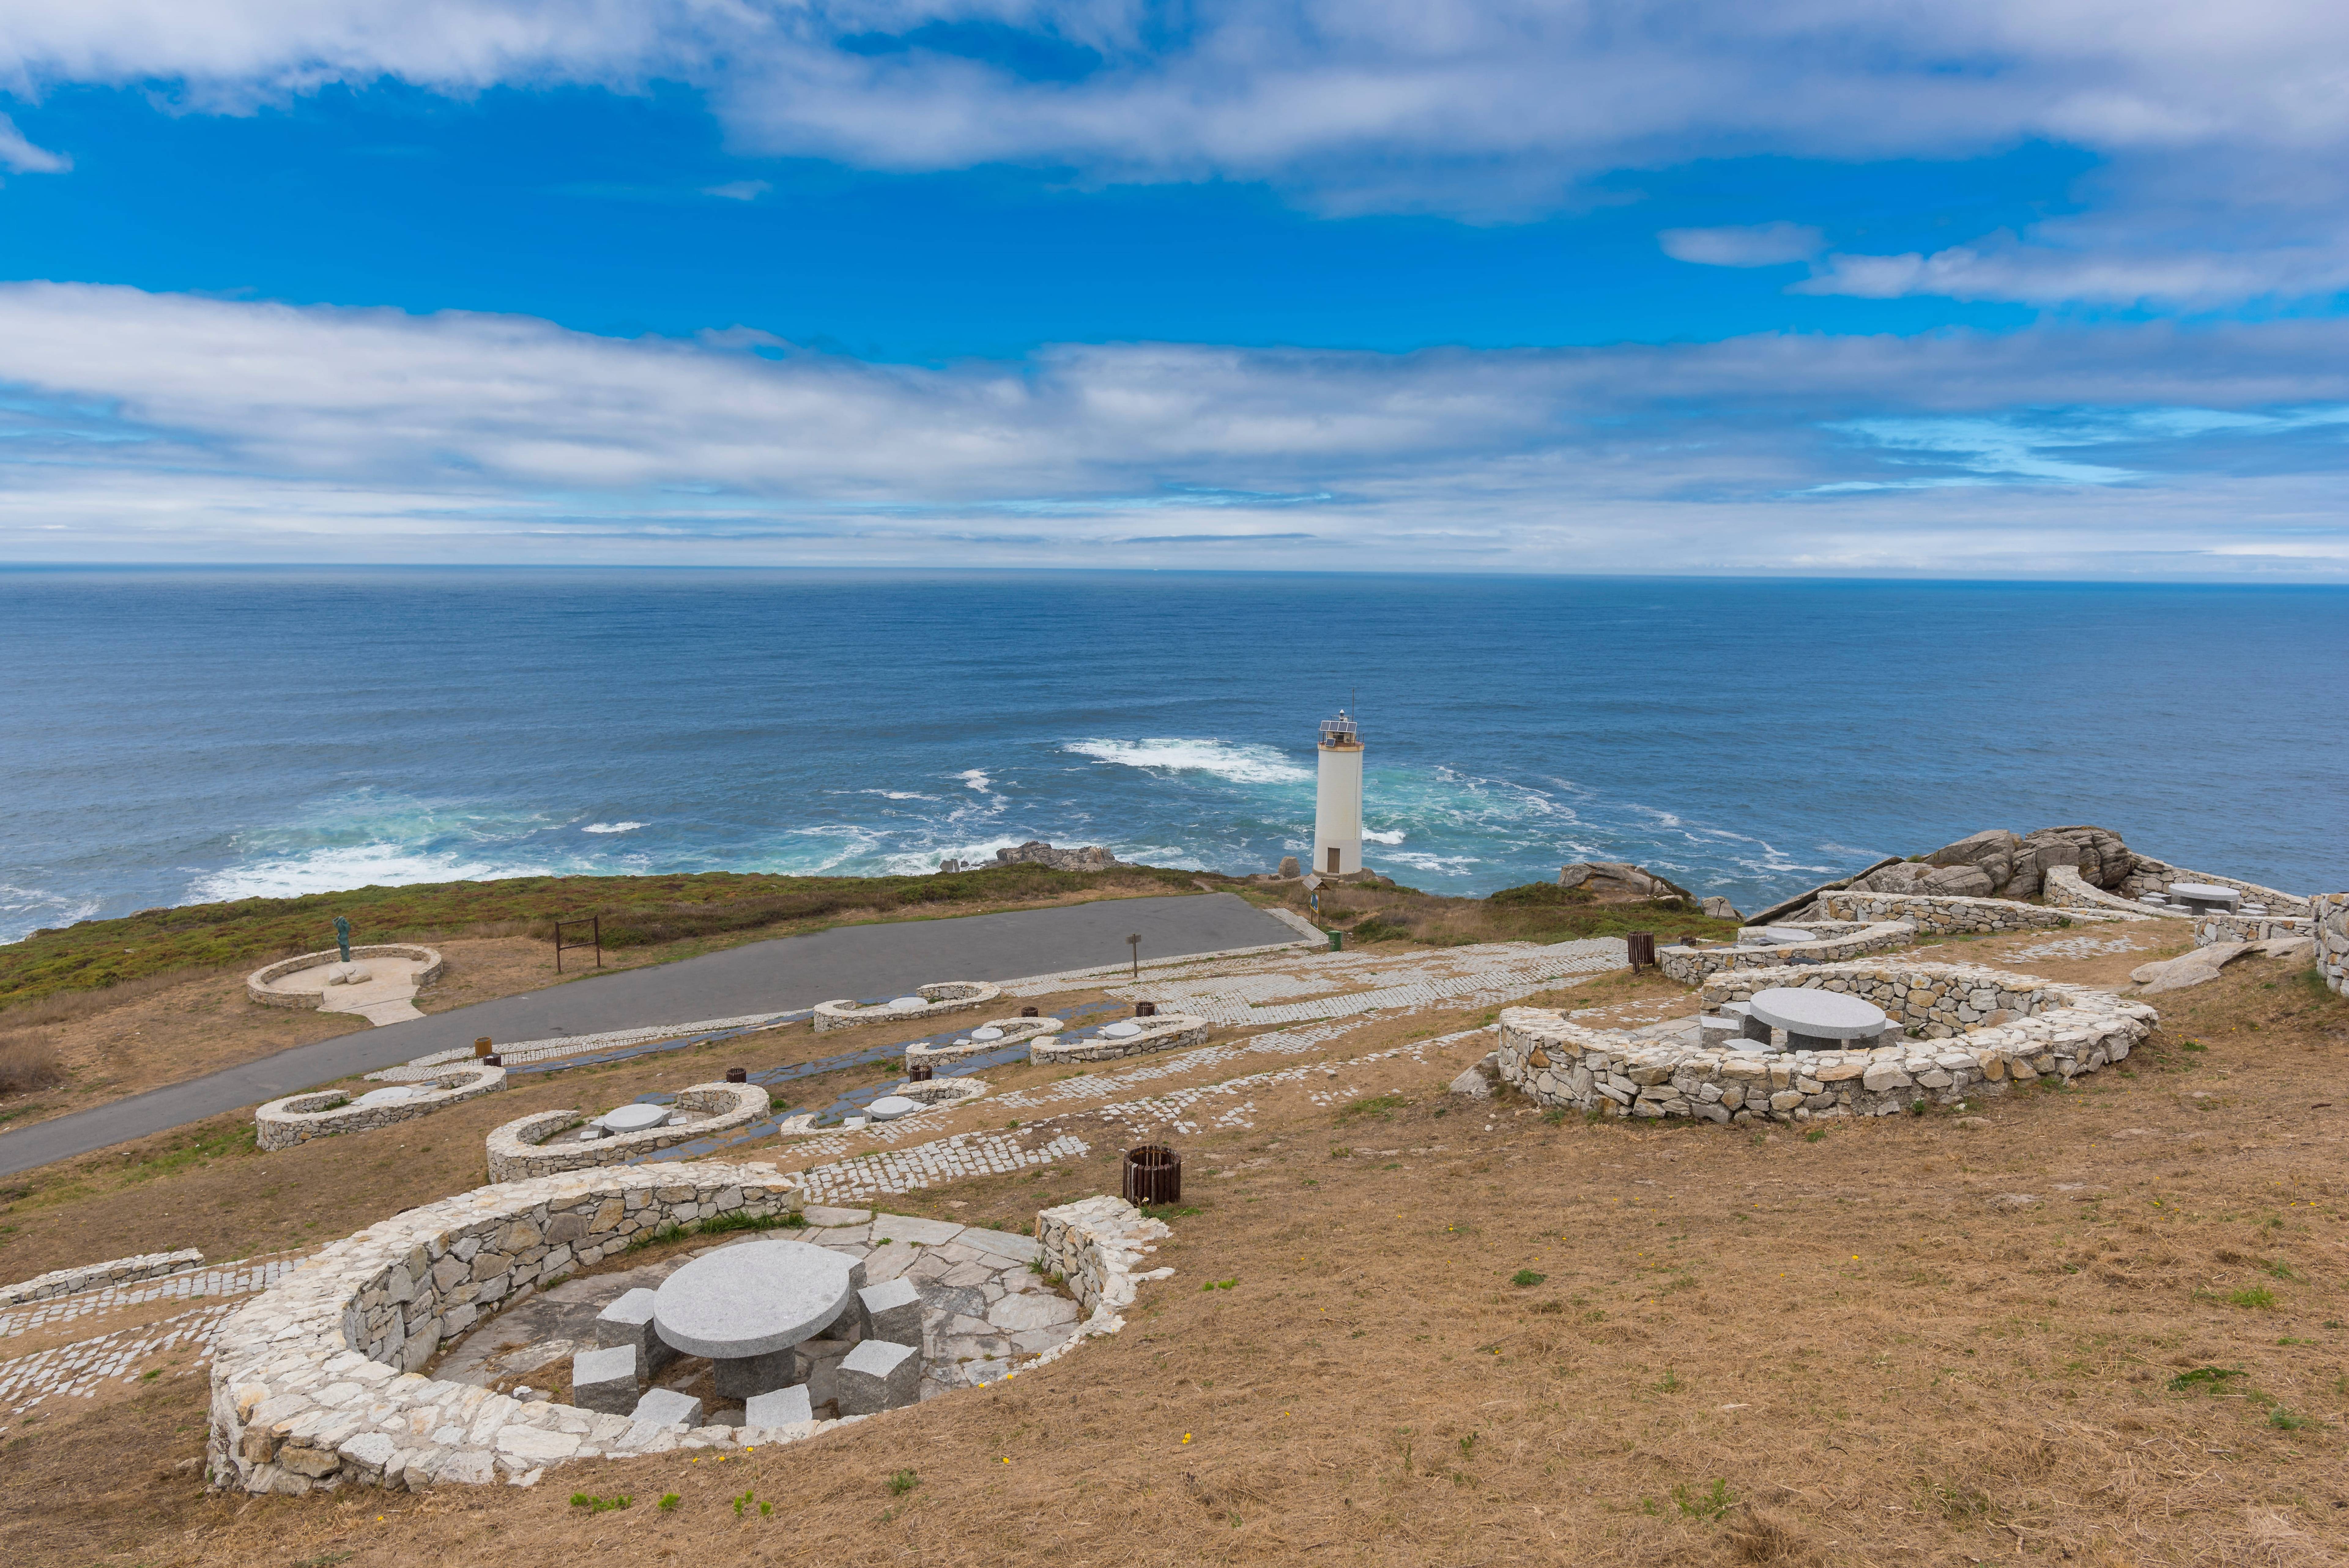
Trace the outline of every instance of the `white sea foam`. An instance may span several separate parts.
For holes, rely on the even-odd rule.
[[[36,929],[66,927],[96,915],[101,907],[99,900],[69,897],[0,882],[0,944],[22,940]]]
[[[1381,858],[1413,869],[1451,875],[1465,874],[1471,867],[1480,863],[1479,858],[1472,856],[1446,856],[1425,852],[1400,851]]]
[[[984,792],[992,789],[992,780],[987,773],[980,769],[973,769],[956,775],[969,789]]]
[[[189,903],[225,902],[252,897],[289,897],[374,885],[396,886],[434,882],[559,874],[564,870],[541,861],[492,860],[384,842],[321,848],[241,863],[202,875],[190,883],[186,895]]]
[[[914,800],[935,801],[941,798],[916,792],[869,789],[854,791],[860,794],[875,796],[893,800]],[[978,775],[979,779],[984,780],[984,775]]]
[[[643,821],[625,820],[616,823],[595,823],[585,826],[581,830],[588,833],[602,834],[614,834],[628,832],[641,829],[648,825]]]
[[[1313,777],[1309,770],[1292,762],[1279,749],[1267,745],[1229,743],[1216,738],[1149,738],[1134,740],[1094,738],[1065,743],[1062,751],[1126,767],[1173,773],[1189,772],[1203,773],[1240,784],[1278,784],[1301,782]]]
[[[1405,841],[1406,834],[1402,830],[1381,830],[1364,829],[1361,834],[1363,841],[1391,846],[1399,845]]]

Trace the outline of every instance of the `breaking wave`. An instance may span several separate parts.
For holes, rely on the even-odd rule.
[[[1237,744],[1213,738],[1154,738],[1133,740],[1094,738],[1066,743],[1061,748],[1065,752],[1135,769],[1174,773],[1200,773],[1241,784],[1284,784],[1311,779],[1312,771],[1293,762],[1277,748],[1257,744]]]

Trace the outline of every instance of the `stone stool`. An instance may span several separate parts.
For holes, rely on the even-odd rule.
[[[840,1364],[836,1373],[838,1408],[842,1416],[872,1414],[914,1403],[918,1397],[921,1363],[918,1350],[914,1346],[867,1338],[858,1344]]]
[[[632,1346],[638,1351],[640,1374],[647,1377],[654,1377],[680,1354],[658,1336],[655,1329],[653,1317],[655,1293],[651,1288],[631,1289],[609,1305],[595,1320],[595,1331],[597,1343],[604,1346]]]
[[[864,1337],[904,1345],[920,1345],[923,1326],[923,1308],[918,1291],[911,1281],[902,1277],[866,1287],[856,1293],[864,1319]]]
[[[808,1387],[802,1384],[776,1389],[753,1396],[745,1401],[744,1426],[759,1428],[776,1428],[808,1422],[813,1419]]]
[[[1736,1015],[1705,1015],[1699,1019],[1700,1038],[1702,1046],[1709,1047],[1723,1045],[1742,1037],[1747,1020]]]
[[[642,1355],[636,1346],[629,1344],[578,1352],[573,1359],[573,1403],[579,1408],[607,1414],[628,1415],[636,1408],[639,1398],[638,1369]]]

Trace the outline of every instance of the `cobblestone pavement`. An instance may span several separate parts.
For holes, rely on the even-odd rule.
[[[1545,945],[1526,943],[1488,944],[1423,954],[1300,955],[1293,952],[1193,965],[1108,991],[1129,1001],[1147,1000],[1226,1026],[1281,1025],[1357,1016],[1365,1012],[1444,1005],[1467,1008],[1513,1000],[1565,981],[1628,966],[1628,947],[1620,938],[1601,938]],[[1006,994],[1028,994],[1009,986]]]
[[[833,1202],[898,1194],[972,1174],[1006,1173],[1088,1153],[1089,1145],[1063,1126],[1068,1116],[1019,1131],[958,1135],[914,1147],[878,1152],[810,1169],[802,1173],[812,1202]],[[1289,1085],[1319,1083],[1308,1099],[1321,1108],[1359,1098],[1359,1087],[1347,1082],[1350,1074],[1372,1064],[1399,1059],[1420,1061],[1431,1051],[1448,1049],[1461,1040],[1493,1033],[1489,1027],[1464,1031],[1372,1052],[1335,1064],[1312,1063],[1252,1074],[1212,1084],[1185,1086],[1157,1096],[1092,1107],[1075,1115],[1117,1125],[1119,1138],[1160,1128],[1180,1134],[1254,1127],[1257,1095]]]
[[[2163,945],[2173,937],[2165,932],[2159,940],[2139,941],[2128,934],[2109,938],[2076,936],[2044,941],[2012,950],[2008,957],[2020,960],[2083,959]]]
[[[281,1253],[220,1265],[203,1266],[155,1279],[111,1285],[0,1312],[0,1340],[78,1318],[154,1301],[240,1295],[257,1292],[297,1265],[297,1254]]]
[[[1279,1022],[1283,1008],[1254,1006],[1253,1002],[1286,995],[1319,994],[1294,1026],[1133,1062],[1114,1070],[1092,1073],[993,1097],[985,1103],[1007,1112],[1055,1111],[1083,1102],[1108,1100],[1134,1085],[1201,1073],[1262,1055],[1293,1055],[1319,1047],[1371,1022],[1372,1013],[1386,1020],[1429,1009],[1497,1006],[1539,992],[1577,985],[1629,965],[1625,943],[1612,938],[1547,945],[1516,943],[1399,954],[1301,954],[1294,950],[1169,965],[1137,985],[1112,988],[1111,994],[1130,1000],[1154,1000],[1185,1011],[1245,1015],[1244,1023]],[[942,1130],[957,1108],[951,1103],[887,1123],[803,1140],[793,1151],[818,1158],[849,1156],[860,1150],[912,1150],[913,1141]],[[1046,995],[1061,981],[1050,977],[1005,986],[1005,995]],[[1327,994],[1340,986],[1359,987],[1340,996]]]
[[[94,1398],[107,1382],[136,1383],[159,1369],[167,1376],[188,1376],[209,1360],[213,1333],[223,1318],[247,1297],[299,1266],[301,1253],[282,1253],[54,1298],[0,1314],[0,1341],[21,1337],[61,1325],[160,1302],[183,1300],[205,1303],[191,1310],[0,1361],[0,1434],[7,1431],[19,1417],[53,1397]],[[188,1348],[195,1352],[183,1366],[167,1365],[170,1357]]]
[[[1013,1133],[960,1134],[908,1149],[885,1150],[802,1171],[808,1202],[845,1205],[875,1196],[902,1193],[974,1175],[1005,1174],[1087,1154],[1089,1147],[1074,1136],[1060,1135],[1040,1140]]]

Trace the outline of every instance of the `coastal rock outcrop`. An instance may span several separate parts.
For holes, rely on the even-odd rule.
[[[2047,870],[2070,865],[2092,886],[2108,891],[2122,886],[2137,861],[2118,834],[2098,827],[2080,825],[2046,828],[2022,836],[2006,830],[1985,830],[1945,845],[1919,860],[1885,865],[1853,882],[1856,891],[1956,897],[2034,898],[2040,893]]]
[[[1012,849],[999,849],[995,856],[999,864],[1034,863],[1062,871],[1079,872],[1104,870],[1122,864],[1105,847],[1096,845],[1079,848],[1058,849],[1047,841],[1030,841]]]
[[[1558,879],[1559,887],[1583,889],[1599,903],[1649,902],[1671,898],[1692,900],[1695,896],[1671,881],[1629,862],[1572,862],[1562,867]]]

